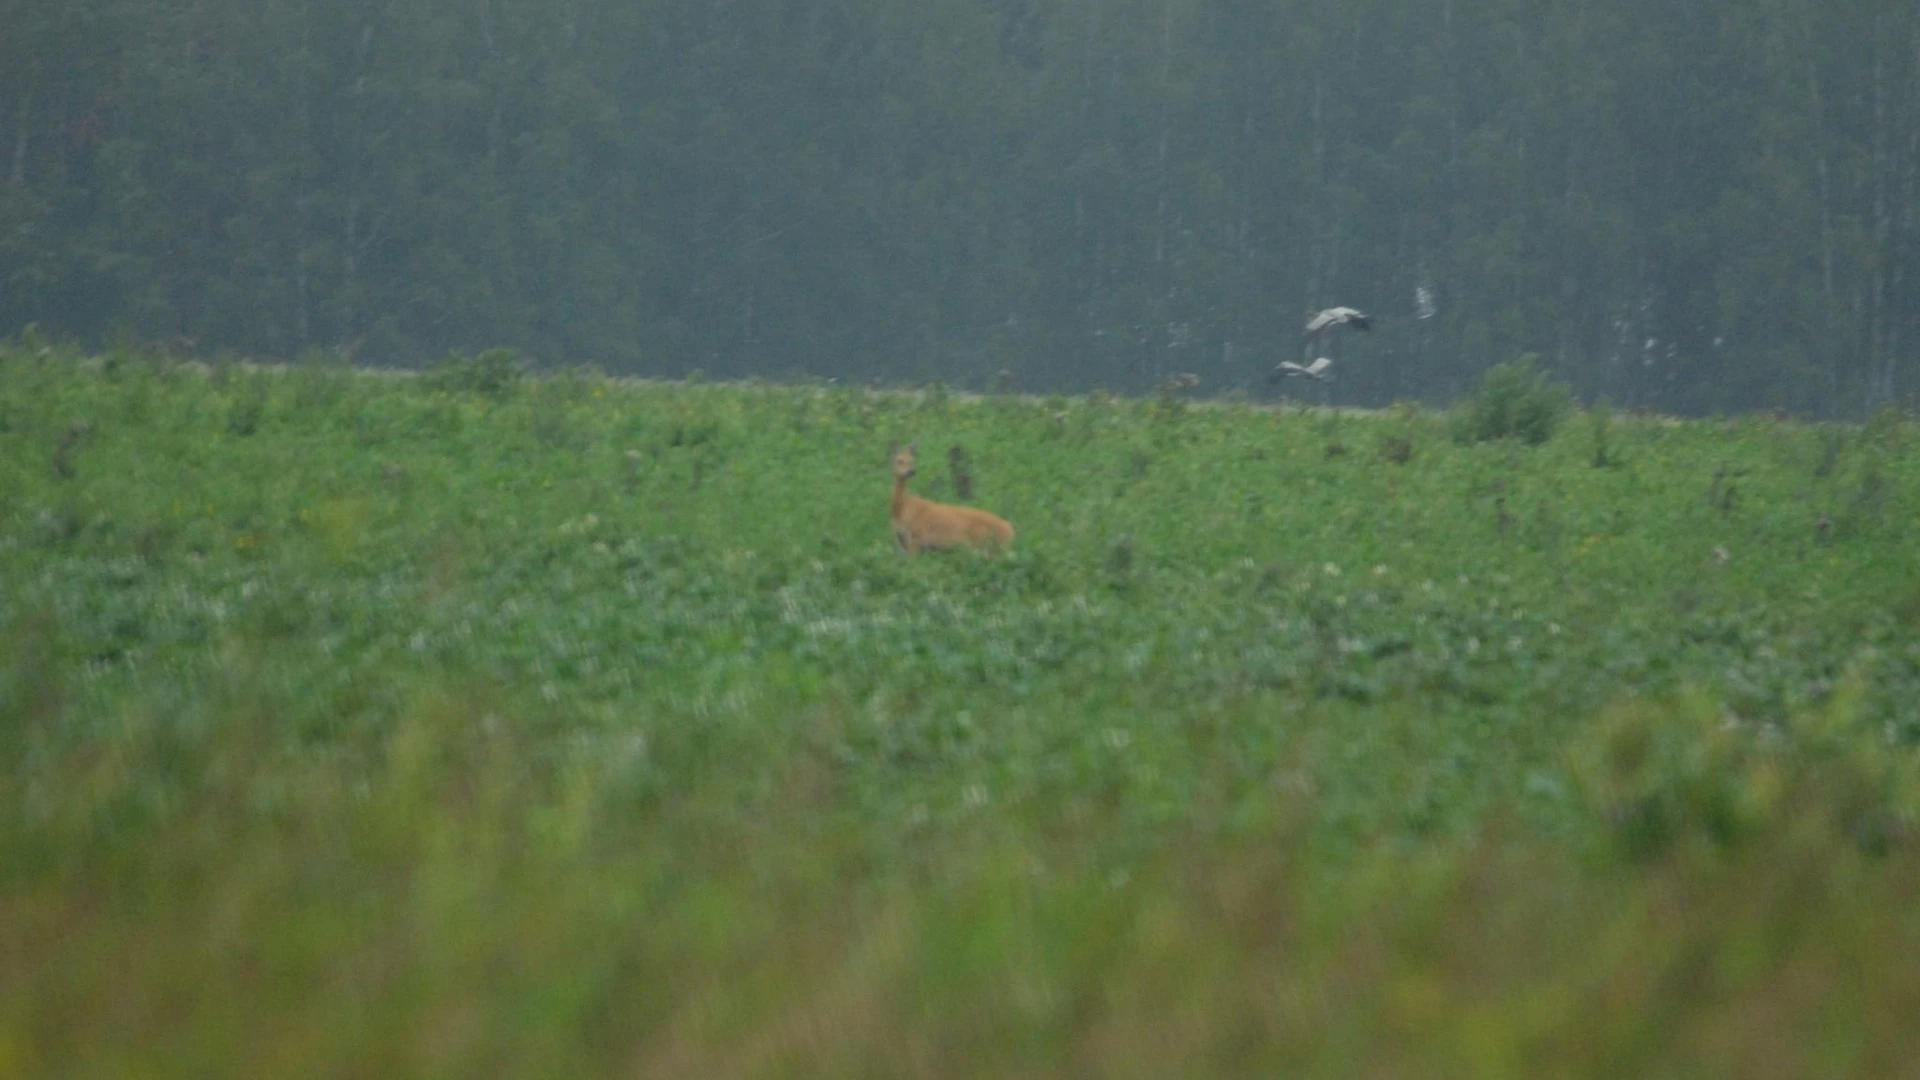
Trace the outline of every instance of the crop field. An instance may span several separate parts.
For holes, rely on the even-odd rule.
[[[630,383],[583,371],[532,378],[492,354],[400,378],[313,360],[283,369],[184,363],[128,349],[89,359],[31,341],[0,353],[0,1077],[1269,1075],[1276,1076],[1903,1076],[1920,1048],[1920,426],[1894,413],[1846,426],[1764,417],[1693,421],[1576,411],[1546,441],[1472,440],[1460,414],[1404,407],[1368,415],[1197,401],[868,392],[851,387]],[[1008,553],[904,556],[890,535],[888,443],[919,442],[918,495],[992,509],[1019,530]]]

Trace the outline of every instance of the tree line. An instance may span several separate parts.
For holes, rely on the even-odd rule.
[[[550,362],[596,362],[611,371],[1139,390],[1191,371],[1205,391],[1256,390],[1280,359],[1300,360],[1303,313],[1333,303],[1366,308],[1376,329],[1329,340],[1342,400],[1452,399],[1492,365],[1529,354],[1590,398],[1688,413],[1780,407],[1840,417],[1914,400],[1920,301],[1920,5],[1873,0],[594,0],[5,0],[0,39],[0,334],[34,323],[87,340],[188,338],[201,350],[286,358],[319,347],[395,365],[501,344]]]

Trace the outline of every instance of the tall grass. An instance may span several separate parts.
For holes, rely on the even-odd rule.
[[[131,353],[88,361],[36,346],[0,356],[0,1075],[936,1075],[1059,1072],[1331,1075],[1896,1075],[1916,1053],[1916,848],[1920,575],[1906,541],[1920,456],[1904,419],[1834,430],[1763,419],[1689,425],[1613,415],[1603,470],[1581,428],[1542,443],[1454,444],[1445,415],[1332,416],[1158,402],[880,395],[842,389],[625,384],[589,374],[525,379],[499,359],[421,379],[177,364]],[[964,447],[976,499],[1021,530],[1009,556],[904,559],[889,547],[886,442]]]

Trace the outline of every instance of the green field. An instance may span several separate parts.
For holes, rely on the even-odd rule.
[[[412,377],[361,374],[317,360],[283,370],[179,363],[131,350],[88,360],[30,341],[0,354],[0,1076],[1624,1076],[1900,1076],[1920,1054],[1920,428],[1892,413],[1857,426],[1576,414],[1546,443],[1456,441],[1454,417],[1410,406],[1367,416],[1154,398],[1016,398],[812,387],[631,383],[578,372],[533,379],[483,357]],[[955,499],[948,448],[963,446],[974,498],[1020,530],[1009,555],[906,558],[891,546],[886,447],[919,440],[922,496]]]

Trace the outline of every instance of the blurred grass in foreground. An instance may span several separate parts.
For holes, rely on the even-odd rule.
[[[1048,807],[1009,808],[923,829],[902,847],[876,841],[838,799],[831,750],[802,740],[737,763],[766,783],[721,780],[662,799],[633,792],[620,754],[560,755],[527,736],[511,701],[419,684],[387,731],[320,753],[276,736],[244,673],[219,691],[228,702],[189,736],[131,710],[99,739],[43,757],[40,725],[57,722],[60,690],[15,636],[0,852],[0,1073],[17,1076],[398,1075],[959,1075],[1062,1071],[1116,1075],[1899,1076],[1920,1051],[1920,856],[1892,805],[1912,805],[1914,776],[1814,715],[1791,756],[1740,747],[1697,702],[1644,703],[1610,713],[1575,754],[1594,828],[1569,841],[1491,820],[1465,837],[1318,849],[1297,826],[1310,801],[1277,793],[1268,816],[1213,830],[1175,829],[1143,853],[1118,858],[1097,813],[1062,834]]]

